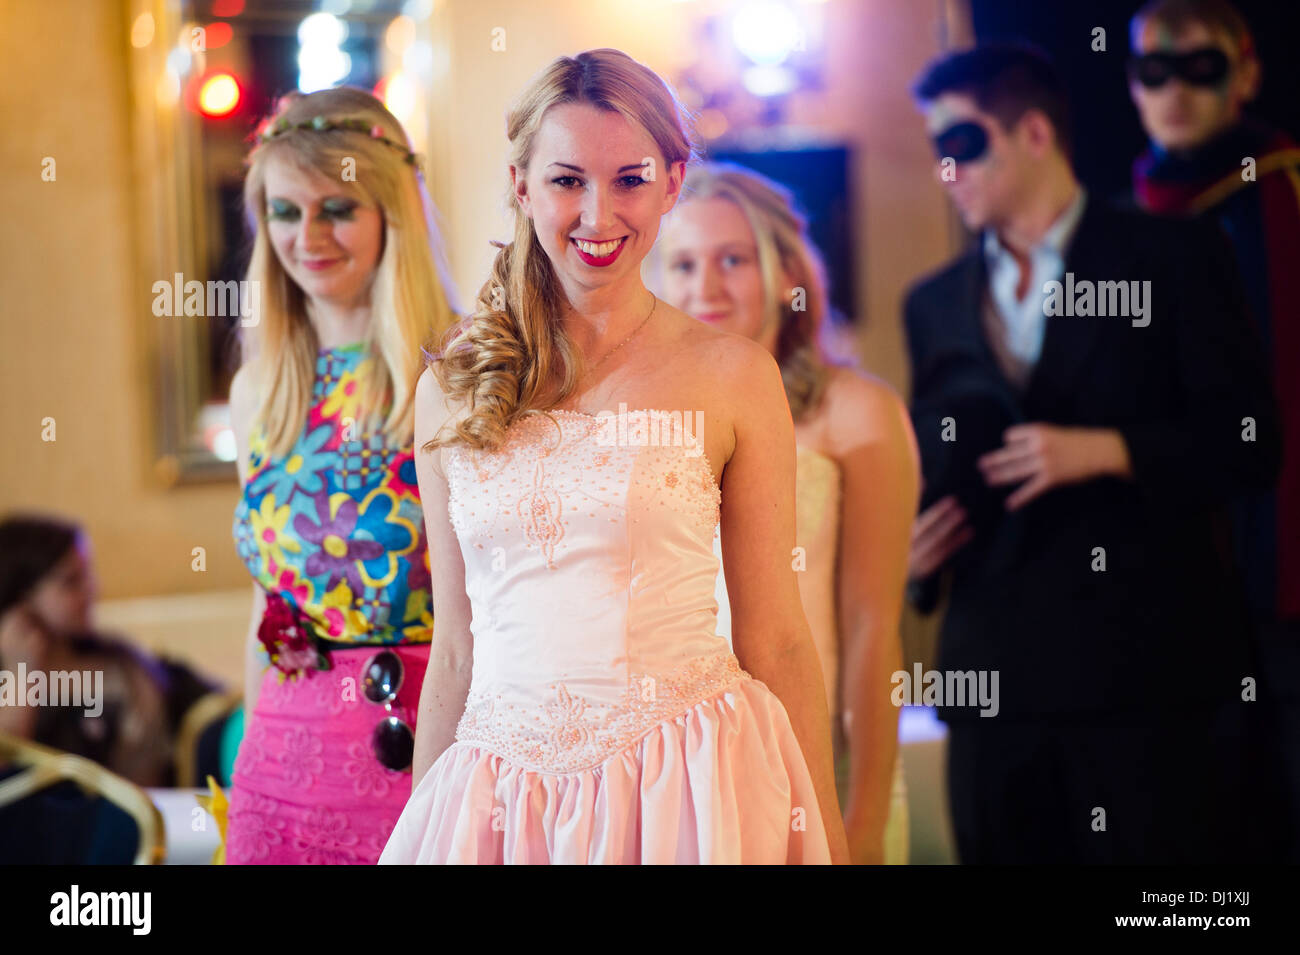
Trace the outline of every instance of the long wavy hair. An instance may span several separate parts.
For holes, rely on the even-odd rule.
[[[514,238],[499,249],[489,277],[478,294],[473,313],[449,335],[440,354],[432,356],[433,371],[449,401],[468,410],[452,427],[454,433],[437,435],[423,446],[424,451],[455,443],[489,451],[499,446],[508,428],[519,418],[555,407],[574,391],[583,368],[583,355],[562,328],[564,292],[533,227],[510,188],[506,199],[514,214]],[[533,158],[536,137],[546,111],[559,104],[583,103],[621,114],[646,131],[662,153],[665,171],[678,161],[690,163],[696,154],[688,130],[688,114],[666,83],[649,69],[616,49],[597,49],[557,59],[538,75],[507,112],[507,134],[511,145],[510,162],[523,176]]]
[[[748,168],[730,163],[705,163],[689,169],[677,208],[694,201],[722,198],[736,205],[748,221],[754,236],[763,290],[764,323],[778,322],[776,356],[793,419],[797,421],[817,408],[828,384],[832,365],[852,364],[848,357],[830,354],[825,342],[830,310],[826,269],[822,256],[808,233],[807,221],[789,189]],[[804,290],[799,310],[792,289]],[[789,276],[791,288],[785,288],[782,270]]]
[[[418,170],[394,146],[353,129],[299,129],[295,126],[319,116],[332,120],[361,119],[368,128],[381,127],[384,138],[411,146],[397,119],[371,93],[342,86],[305,95],[293,93],[283,97],[268,123],[284,120],[290,128],[251,149],[244,187],[245,212],[256,230],[247,278],[261,284],[259,321],[243,329],[241,344],[259,398],[255,420],[263,428],[268,454],[278,457],[289,453],[303,428],[311,398],[319,347],[317,335],[307,315],[304,292],[286,273],[272,246],[267,225],[266,166],[273,156],[307,172],[314,171],[335,181],[342,192],[377,205],[383,218],[383,248],[371,288],[372,319],[366,345],[374,370],[365,379],[359,404],[359,426],[369,433],[380,433],[392,447],[407,447],[413,439],[413,401],[416,382],[423,368],[423,347],[441,337],[456,321],[455,299],[434,209]],[[346,159],[355,162],[355,181],[340,177]]]

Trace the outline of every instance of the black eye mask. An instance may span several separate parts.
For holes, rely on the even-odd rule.
[[[1204,47],[1181,54],[1161,53],[1152,53],[1131,57],[1128,65],[1130,77],[1145,87],[1151,89],[1160,88],[1175,76],[1190,85],[1200,87],[1214,87],[1222,83],[1229,72],[1230,63],[1225,53],[1216,47]]]
[[[950,158],[959,163],[974,161],[983,157],[987,151],[989,143],[988,135],[984,128],[976,122],[963,121],[955,124],[935,135],[932,139],[936,154],[940,160]]]

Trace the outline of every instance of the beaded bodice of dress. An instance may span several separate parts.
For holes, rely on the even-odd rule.
[[[579,412],[554,411],[517,420],[500,449],[488,453],[454,445],[446,453],[450,519],[460,544],[472,614],[473,674],[466,707],[457,729],[457,740],[484,745],[532,771],[566,773],[595,767],[651,729],[746,676],[718,631],[714,588],[719,564],[711,546],[721,500],[709,461],[688,428],[669,428],[667,411],[637,411],[595,416]]]

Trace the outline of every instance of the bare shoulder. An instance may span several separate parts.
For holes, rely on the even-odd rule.
[[[741,335],[720,329],[705,322],[697,320],[673,306],[662,303],[662,307],[668,310],[681,332],[683,344],[703,361],[711,361],[721,358],[729,361],[742,360],[746,354],[768,354],[761,345]]]
[[[415,393],[415,408],[417,416],[421,418],[425,428],[434,432],[452,417],[451,405],[432,367],[426,366],[417,381]]]
[[[911,442],[911,425],[906,405],[896,390],[887,382],[871,374],[852,368],[836,367],[832,371],[825,395],[826,435],[836,451],[843,451],[865,444],[907,445]]]
[[[422,450],[423,445],[436,438],[446,438],[454,434],[455,428],[469,414],[466,402],[448,397],[431,366],[426,367],[417,381],[414,400],[414,442],[417,466],[423,460],[429,460],[438,476],[445,476],[442,460],[446,445],[427,453]]]
[[[727,399],[724,403],[744,407],[747,398],[752,398],[766,386],[769,391],[773,373],[779,381],[779,370],[773,357],[763,346],[744,336],[717,328],[695,319],[671,306],[666,306],[680,324],[682,349],[688,368],[697,379],[710,382],[714,395]]]
[[[463,402],[451,399],[445,392],[432,367],[427,365],[417,382],[415,396],[416,438],[422,443],[432,439],[440,433],[453,428],[468,412]]]
[[[727,466],[741,441],[748,437],[779,434],[782,415],[789,422],[789,412],[778,366],[770,353],[759,344],[743,336],[714,328],[663,302],[675,326],[671,334],[672,390],[687,407],[701,410],[711,424],[707,450],[711,461]]]

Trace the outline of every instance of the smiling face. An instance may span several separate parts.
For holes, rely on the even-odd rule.
[[[749,222],[737,204],[727,199],[714,197],[689,201],[680,206],[667,221],[662,245],[666,272],[664,291],[666,301],[697,319],[765,344],[775,344],[775,322],[766,321],[765,291],[754,232]]]
[[[1194,86],[1176,76],[1156,88],[1148,88],[1131,78],[1129,84],[1130,93],[1148,136],[1165,150],[1191,149],[1203,144],[1236,122],[1240,116],[1243,104],[1253,97],[1258,83],[1258,66],[1254,59],[1240,60],[1231,39],[1201,23],[1190,23],[1174,35],[1163,24],[1144,20],[1133,34],[1134,55],[1154,53],[1179,54],[1212,47],[1226,54],[1230,64],[1227,76],[1215,86]]]
[[[280,265],[309,299],[349,308],[366,302],[370,288],[383,248],[383,218],[378,208],[344,192],[339,183],[315,171],[305,171],[276,156],[267,157],[265,180],[267,230]]]
[[[978,159],[956,163],[954,176],[944,177],[944,163],[936,157],[936,175],[947,189],[957,211],[968,228],[976,232],[987,227],[997,228],[1008,221],[1020,203],[1020,198],[1030,185],[1032,148],[1027,141],[1024,119],[1008,132],[994,116],[980,110],[971,96],[957,93],[946,93],[923,105],[927,132],[933,138],[960,123],[975,123],[981,127],[987,139],[987,148]]]
[[[531,217],[538,239],[571,300],[585,293],[640,283],[640,264],[656,241],[662,216],[672,208],[680,192],[684,163],[678,162],[666,171],[660,149],[648,133],[619,113],[583,103],[566,103],[548,108],[538,129],[528,170],[522,176],[516,166],[510,169],[516,197],[525,214]]]

